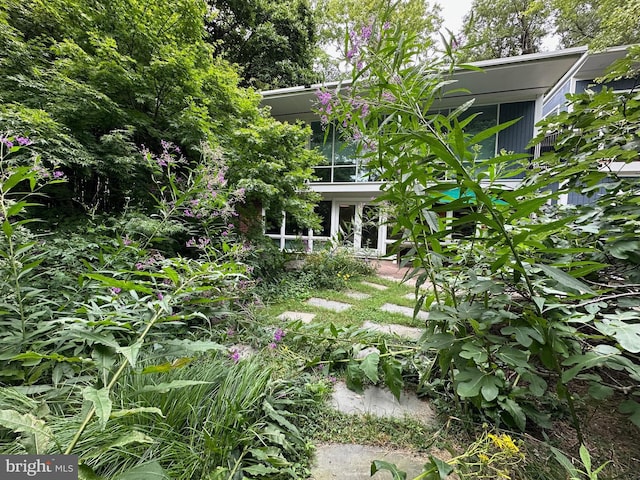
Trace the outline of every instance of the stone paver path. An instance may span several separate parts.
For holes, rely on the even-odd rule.
[[[379,308],[383,311],[391,313],[398,313],[408,317],[413,317],[414,309],[410,307],[401,306],[389,303],[385,303]],[[428,313],[423,311],[418,311],[417,318],[421,320],[428,320]]]
[[[362,281],[361,284],[369,287],[374,288],[378,290],[386,290],[389,288],[385,285],[366,281]]]
[[[291,321],[300,320],[306,324],[310,323],[316,315],[315,313],[301,312],[289,311],[285,311],[277,317],[280,320],[287,321],[287,320]]]
[[[341,479],[350,480],[387,479],[391,478],[391,473],[387,471],[378,472],[371,478],[370,473],[370,465],[373,460],[383,460],[395,464],[401,470],[406,472],[408,479],[417,477],[422,471],[422,466],[429,461],[427,455],[420,455],[402,450],[391,450],[379,447],[351,444],[332,444],[330,445],[318,445],[316,452],[316,465],[311,472],[311,479],[316,480],[332,480]]]
[[[424,332],[425,329],[395,324],[378,324],[374,322],[366,321],[363,324],[363,328],[382,333],[392,335],[396,335],[410,339],[415,341],[419,340]]]
[[[337,312],[341,312],[348,309],[353,305],[345,303],[331,300],[313,297],[306,301],[307,304],[318,307],[323,308]]]
[[[347,291],[343,293],[346,295],[346,296],[355,300],[362,300],[366,299],[371,298],[371,295],[366,293],[355,291]]]
[[[334,386],[331,402],[332,406],[341,412],[351,414],[369,414],[380,417],[391,417],[402,418],[407,416],[427,425],[433,424],[435,420],[435,414],[429,403],[421,400],[413,393],[402,392],[399,402],[389,390],[373,386],[367,386],[362,394],[349,390],[344,382],[337,382]]]

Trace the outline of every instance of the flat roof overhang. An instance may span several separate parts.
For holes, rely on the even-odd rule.
[[[455,89],[467,89],[469,93],[455,92],[444,96],[436,107],[445,108],[459,105],[470,99],[475,98],[478,105],[532,100],[546,93],[588,52],[585,46],[570,49],[476,62],[471,65],[481,67],[483,71],[461,70],[454,71],[453,78],[457,82],[447,87],[445,91],[451,91]],[[264,105],[270,106],[272,115],[277,118],[288,120],[309,116],[313,103],[316,99],[315,91],[323,85],[316,85],[295,87],[262,92]],[[330,89],[339,86],[338,81],[324,85]]]

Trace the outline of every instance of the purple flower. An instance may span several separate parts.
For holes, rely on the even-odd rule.
[[[274,341],[276,342],[280,342],[283,338],[285,336],[285,332],[281,328],[277,328],[277,329],[274,333]]]
[[[132,243],[131,238],[130,240],[128,236],[125,236],[122,240],[123,244],[126,246],[130,245]]]
[[[53,177],[54,179],[58,179],[63,178],[65,174],[61,171],[57,170],[53,172]]]
[[[326,106],[330,103],[332,99],[332,95],[331,93],[327,91],[317,90],[315,93],[321,105]]]
[[[117,287],[111,287],[110,292],[111,290],[112,294],[117,295],[121,292],[121,288]]]
[[[268,346],[269,349],[273,349],[272,350],[277,348],[277,344],[273,342],[271,343],[269,343]]]
[[[184,212],[184,216],[188,217],[192,217],[194,216],[190,209],[185,209]]]
[[[386,91],[382,93],[382,99],[389,102],[394,102],[397,100],[395,96],[391,93]]]
[[[370,39],[372,32],[372,27],[373,26],[370,25],[362,27],[361,32],[361,37],[363,41],[367,41]]]
[[[230,354],[230,359],[236,363],[240,360],[240,353],[237,349],[233,349]]]
[[[387,30],[391,28],[391,23],[388,21],[386,21],[383,25],[383,30]]]
[[[135,265],[135,266],[137,270],[141,270],[145,268],[144,267],[145,265],[141,262],[137,262]]]
[[[230,337],[234,336],[236,332],[235,331],[233,328],[229,328],[226,333],[227,333],[227,336]]]
[[[157,299],[159,300],[163,300],[163,298],[164,298],[162,293],[160,292],[158,292],[157,295]]]
[[[189,248],[194,247],[196,242],[194,238],[190,238],[186,243],[186,247]]]
[[[29,139],[25,137],[19,137],[21,136],[15,138],[15,139],[21,147],[22,146],[27,146],[32,144],[33,142]]]

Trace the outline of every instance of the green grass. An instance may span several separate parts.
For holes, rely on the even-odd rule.
[[[314,323],[332,323],[337,326],[345,326],[360,325],[365,321],[369,321],[384,324],[399,324],[408,326],[419,327],[424,326],[423,322],[400,314],[381,311],[380,307],[385,303],[389,303],[414,308],[415,300],[404,297],[410,293],[414,293],[414,288],[408,285],[374,276],[353,278],[348,280],[346,289],[342,291],[326,290],[313,291],[312,296],[351,304],[351,308],[342,312],[336,312],[306,304],[306,299],[292,299],[267,306],[263,312],[265,316],[274,318],[286,311],[294,311],[315,313]],[[350,298],[345,293],[350,290],[370,294],[370,298],[359,300]],[[362,280],[387,286],[387,290],[379,290],[362,283]]]

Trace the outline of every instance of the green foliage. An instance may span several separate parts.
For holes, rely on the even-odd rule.
[[[610,234],[593,230],[594,237],[585,234],[592,217],[556,211],[545,205],[562,193],[594,190],[606,173],[600,170],[601,160],[627,162],[635,158],[635,93],[621,98],[606,89],[592,100],[590,92],[576,100],[585,104],[548,121],[549,130],[557,133],[557,148],[525,170],[525,155],[501,153],[494,158],[483,159],[474,146],[510,125],[506,123],[472,135],[464,132],[472,118],[461,117],[472,101],[446,116],[437,110],[443,86],[451,82],[443,73],[454,66],[446,57],[422,64],[413,62],[419,50],[415,34],[399,28],[386,28],[384,16],[370,34],[350,39],[359,50],[359,68],[353,71],[350,88],[319,93],[319,114],[344,127],[344,133],[360,143],[360,151],[385,184],[381,200],[389,203],[400,249],[408,243],[413,247],[405,257],[413,267],[419,306],[431,307],[423,348],[437,353],[437,360],[422,382],[428,388],[429,382],[449,390],[456,405],[471,407],[494,423],[525,430],[528,420],[549,427],[549,417],[542,406],[549,400],[550,377],[561,400],[566,403],[581,438],[570,381],[575,378],[588,379],[594,383],[593,394],[603,396],[612,392],[595,388],[603,368],[624,372],[628,385],[621,390],[626,393],[638,376],[636,313],[628,308],[637,304],[637,288],[620,286],[620,293],[608,294],[615,285],[592,281],[609,263],[601,252],[610,246],[631,271],[635,261],[633,231],[637,231],[635,185],[626,197],[614,194],[602,200],[602,217],[616,224]],[[523,172],[528,173],[520,186],[507,190],[501,182]],[[456,238],[460,226],[470,226],[467,238]],[[459,197],[451,201],[444,192],[459,190]],[[609,207],[622,208],[609,216]],[[612,192],[620,191],[614,178]]]
[[[315,10],[318,17],[319,31],[319,42],[322,47],[318,53],[316,61],[320,65],[325,81],[344,79],[345,73],[340,71],[345,68],[340,63],[346,56],[350,48],[344,40],[353,33],[350,29],[354,26],[358,28],[371,24],[373,19],[379,16],[383,12],[390,10],[389,20],[396,24],[401,24],[412,31],[418,32],[425,54],[435,43],[434,36],[441,26],[440,6],[436,3],[420,0],[399,1],[379,0],[356,1],[352,0],[316,0],[315,5]],[[329,52],[337,52],[339,58],[335,58],[335,54]]]
[[[317,83],[317,75],[313,71],[313,61],[316,39],[316,15],[307,0],[292,0],[276,2],[267,2],[259,0],[245,1],[233,1],[208,0],[212,12],[206,22],[209,42],[231,62],[240,66],[245,85],[251,85],[261,89],[278,88]]]
[[[467,61],[472,61],[506,57],[539,52],[541,47],[543,37],[547,34],[550,24],[550,10],[548,2],[536,0],[500,1],[474,0],[469,13],[465,16],[462,34],[465,48],[462,52],[462,57]]]
[[[153,151],[161,151],[164,140],[180,147],[189,166],[208,162],[212,157],[200,149],[203,142],[220,148],[229,159],[229,178],[249,184],[247,200],[269,203],[279,198],[292,198],[291,192],[307,190],[306,182],[311,176],[310,166],[318,160],[313,153],[303,151],[307,138],[302,126],[282,125],[259,109],[260,97],[255,91],[238,88],[239,75],[227,61],[215,57],[215,48],[204,40],[206,3],[199,0],[141,2],[137,0],[119,0],[103,5],[83,0],[75,2],[30,0],[25,3],[11,0],[0,5],[0,28],[3,32],[0,61],[0,124],[3,130],[28,134],[34,142],[33,148],[48,167],[61,165],[69,181],[50,190],[50,206],[58,207],[61,216],[77,211],[93,214],[154,206],[148,192],[154,193],[146,159],[137,151],[140,144]],[[302,218],[311,211],[313,198],[299,197],[294,213]],[[276,11],[289,12],[283,6]]]
[[[72,453],[80,455],[82,478],[135,478],[152,475],[162,478],[232,478],[240,474],[245,478],[296,478],[304,473],[308,447],[294,423],[288,384],[272,382],[271,371],[258,361],[232,362],[226,347],[216,342],[241,292],[246,276],[244,267],[232,261],[242,250],[225,241],[233,241],[227,224],[241,195],[226,185],[224,164],[211,161],[189,170],[165,143],[163,153],[157,156],[147,152],[158,204],[152,222],[134,229],[132,217],[95,227],[92,235],[65,246],[59,241],[41,242],[25,227],[33,220],[29,210],[44,186],[63,181],[58,173],[45,171],[35,156],[32,166],[25,166],[20,147],[31,142],[23,137],[0,137],[0,210],[3,222],[0,261],[3,303],[0,313],[1,342],[0,435],[8,453]],[[199,235],[184,247],[177,247],[164,239],[167,230]],[[48,274],[51,253],[62,253],[59,276]],[[176,248],[187,248],[188,256],[170,256]]]

